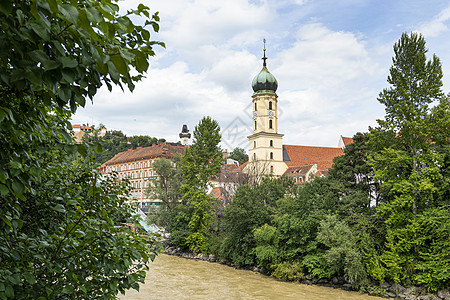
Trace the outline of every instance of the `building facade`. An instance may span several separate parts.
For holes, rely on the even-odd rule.
[[[159,178],[158,177],[153,168],[153,163],[157,160],[162,158],[171,159],[177,154],[183,155],[185,151],[185,145],[173,145],[169,143],[161,143],[159,144],[155,144],[149,147],[139,147],[135,149],[130,149],[126,151],[119,153],[111,159],[102,165],[102,170],[107,176],[116,171],[119,179],[123,179],[127,178],[130,181],[132,189],[129,198],[129,202],[138,202],[141,206],[152,205],[157,205],[161,204],[161,201],[156,199],[150,199],[146,192],[147,188],[155,185],[155,181]]]

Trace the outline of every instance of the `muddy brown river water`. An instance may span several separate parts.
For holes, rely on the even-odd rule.
[[[366,299],[375,300],[383,299],[362,294],[324,287],[279,281],[252,271],[238,270],[228,266],[203,261],[189,260],[178,257],[160,254],[151,265],[146,277],[145,284],[141,284],[140,291],[130,290],[124,295],[120,295],[118,299],[272,299],[296,299],[329,300],[341,299],[360,300]]]

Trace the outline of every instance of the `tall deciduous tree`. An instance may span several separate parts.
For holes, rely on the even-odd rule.
[[[119,7],[114,0],[67,1],[55,0],[13,0],[0,2],[0,250],[0,298],[30,299],[45,298],[111,298],[130,287],[136,288],[143,280],[150,250],[147,243],[129,230],[120,228],[121,223],[130,221],[131,213],[120,196],[126,189],[116,182],[105,182],[100,186],[94,167],[77,160],[74,165],[67,165],[68,156],[76,152],[87,153],[84,145],[72,145],[72,137],[66,132],[71,129],[69,120],[73,112],[94,96],[103,83],[111,90],[114,84],[134,90],[134,85],[148,68],[148,58],[154,54],[152,47],[159,43],[151,40],[146,24],[158,31],[158,13],[151,15],[148,7],[141,5],[123,15],[119,14]],[[132,17],[143,16],[143,26],[133,24]]]
[[[223,163],[223,155],[219,145],[221,137],[218,122],[209,117],[204,117],[194,129],[193,138],[193,143],[187,150],[182,160],[181,169],[186,182],[181,189],[184,194],[184,198],[187,202],[190,212],[190,217],[189,228],[190,234],[186,240],[191,250],[196,251],[201,251],[205,245],[209,228],[213,220],[213,215],[212,198],[206,194],[206,190],[209,184],[209,180],[220,172],[221,167]]]
[[[426,57],[427,50],[423,36],[416,33],[408,34],[404,33],[394,47],[393,63],[388,80],[391,86],[380,93],[378,100],[385,105],[386,115],[384,120],[378,120],[379,127],[371,130],[370,144],[373,151],[371,161],[375,174],[375,180],[382,182],[381,189],[384,200],[377,209],[378,214],[384,217],[387,225],[386,248],[380,259],[384,264],[386,277],[398,281],[415,281],[427,284],[428,288],[435,289],[448,283],[448,277],[440,278],[431,284],[433,273],[424,274],[424,269],[419,266],[431,265],[429,259],[433,256],[423,256],[422,246],[413,238],[406,235],[413,227],[415,232],[429,232],[429,236],[420,238],[428,241],[440,239],[429,226],[443,226],[448,220],[448,199],[449,179],[445,173],[448,169],[449,125],[449,102],[442,90],[442,76],[441,63],[435,55],[428,61]],[[435,208],[446,212],[446,218],[436,218],[428,223],[423,219]],[[438,256],[441,254],[442,266],[448,265],[449,260],[444,247]],[[448,274],[448,268],[441,268],[440,273]],[[444,223],[431,225],[437,220]],[[430,279],[427,283],[426,278]]]
[[[436,150],[436,145],[434,138],[443,131],[449,132],[443,125],[449,117],[448,100],[442,90],[442,71],[439,59],[435,55],[427,62],[426,55],[425,39],[419,34],[415,33],[408,34],[404,33],[394,47],[393,65],[390,70],[388,81],[392,86],[380,92],[379,101],[385,105],[386,115],[385,120],[378,120],[379,127],[372,129],[371,145],[375,151],[371,161],[375,171],[375,179],[382,181],[382,192],[391,200],[384,205],[389,212],[398,208],[402,211],[406,209],[412,214],[416,214],[427,207],[437,205],[440,200],[442,184],[446,184],[439,167],[443,162],[443,157]],[[440,147],[444,143],[448,143],[448,138],[439,141]],[[436,114],[444,114],[437,119]]]

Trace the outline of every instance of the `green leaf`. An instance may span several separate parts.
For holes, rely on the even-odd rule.
[[[25,186],[19,181],[16,180],[12,182],[12,188],[14,192],[16,195],[20,195],[23,194],[24,190],[25,190]]]
[[[10,220],[4,215],[0,215],[0,218],[10,227],[12,227],[12,224]]]
[[[81,144],[77,144],[77,149],[79,154],[83,156],[86,156],[87,152],[85,145]]]
[[[74,24],[77,24],[78,16],[79,14],[77,8],[73,6],[70,4],[63,4],[58,7],[60,7],[60,11],[64,17],[65,19]]]
[[[0,107],[0,123],[3,121],[6,115],[6,112],[2,109]]]
[[[68,67],[69,68],[73,68],[77,66],[78,66],[78,64],[77,60],[71,57],[65,57],[65,56],[60,58],[61,62],[62,63],[64,68]]]
[[[50,38],[50,34],[49,30],[43,23],[39,23],[35,21],[30,21],[29,24],[34,32],[40,37],[45,40],[48,41]]]
[[[45,60],[49,60],[49,58],[44,51],[40,50],[37,50],[30,52],[29,55],[35,62],[41,62]]]
[[[65,207],[61,204],[57,204],[57,205],[51,208],[51,209],[61,213],[65,213],[66,212]]]
[[[3,184],[0,183],[0,195],[3,196],[7,195],[9,192],[9,190],[7,186]]]
[[[36,278],[33,274],[29,272],[25,272],[24,274],[23,272],[23,276],[28,283],[31,284],[35,284],[36,282]]]
[[[113,55],[111,56],[110,57],[111,61],[113,62],[117,70],[121,74],[126,76],[127,74],[128,76],[128,66],[126,62],[122,56],[120,55]]]
[[[42,64],[46,71],[52,70],[60,67],[61,65],[62,64],[58,61],[52,60],[42,60]]]

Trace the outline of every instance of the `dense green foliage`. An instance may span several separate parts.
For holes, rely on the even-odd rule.
[[[83,143],[90,144],[97,143],[101,145],[103,151],[100,153],[91,153],[95,155],[98,163],[102,164],[112,158],[117,154],[121,152],[126,151],[129,149],[135,149],[138,147],[146,147],[166,141],[165,139],[158,139],[154,137],[146,136],[132,136],[128,137],[120,131],[113,130],[111,131],[107,131],[104,136],[99,136],[99,130],[95,130],[90,134],[85,134],[83,137]]]
[[[68,163],[75,153],[86,154],[86,146],[73,144],[71,136],[66,131],[72,129],[68,121],[77,108],[84,105],[87,98],[92,98],[103,83],[111,89],[113,84],[133,90],[134,84],[148,68],[148,57],[154,55],[152,47],[158,43],[150,40],[150,32],[142,26],[135,26],[131,20],[132,15],[146,18],[145,23],[158,30],[158,14],[151,16],[148,8],[142,5],[122,16],[115,1],[82,1],[38,0],[30,1],[2,1],[0,8],[0,182],[0,299],[111,298],[128,288],[138,288],[138,283],[143,281],[152,243],[121,226],[125,222],[132,222],[132,214],[120,195],[126,192],[126,183],[113,179],[100,182],[99,175],[89,161],[80,158]],[[135,75],[130,74],[131,69],[136,70]]]

